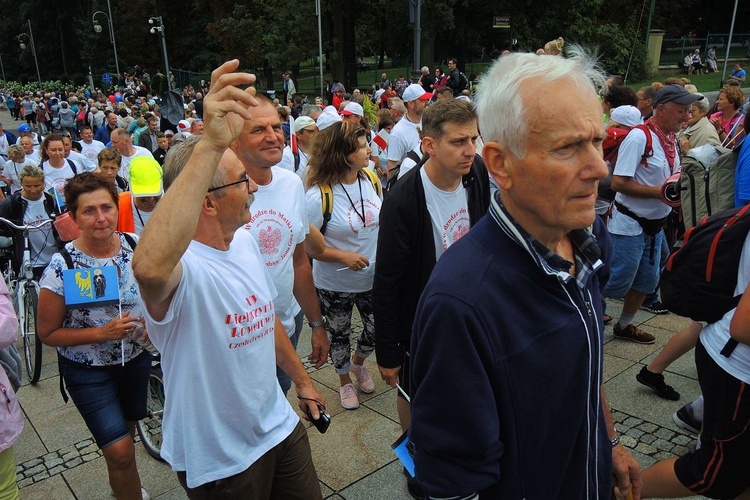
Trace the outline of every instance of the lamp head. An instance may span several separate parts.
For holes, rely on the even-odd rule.
[[[23,42],[20,43],[20,47],[23,51],[24,50],[27,48],[27,45]]]
[[[100,33],[101,33],[102,30],[102,26],[96,20],[93,27],[95,32]]]

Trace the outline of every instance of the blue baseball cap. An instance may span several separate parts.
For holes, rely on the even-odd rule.
[[[19,126],[18,131],[20,133],[32,132],[31,131],[31,129],[29,125],[27,124],[23,124]]]

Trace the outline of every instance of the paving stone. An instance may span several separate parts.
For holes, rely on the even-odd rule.
[[[62,455],[62,461],[67,462],[72,459],[80,456],[80,454],[76,451],[72,451]]]
[[[628,435],[623,435],[625,436],[621,436],[621,441],[624,446],[628,448],[634,448],[638,443],[637,439]]]
[[[88,462],[97,458],[98,458],[98,454],[96,453],[90,453],[86,455],[81,456],[84,462]]]
[[[657,438],[649,434],[644,434],[640,439],[643,443],[650,444],[654,442]]]
[[[658,460],[663,460],[673,458],[675,458],[675,455],[671,453],[663,451],[659,451],[653,455],[654,458]]]
[[[628,433],[628,431],[632,428],[629,426],[624,424],[620,424],[615,426],[618,433],[623,434]]]
[[[50,477],[49,473],[46,470],[42,472],[33,477],[33,481],[36,482],[40,481],[49,477]]]
[[[659,450],[664,451],[670,452],[673,448],[675,445],[669,441],[666,440],[661,438],[657,438],[652,444],[652,446],[653,446]]]
[[[692,447],[679,446],[675,446],[671,451],[671,453],[677,456],[682,456],[692,451]]]
[[[45,460],[45,465],[47,468],[51,468],[55,467],[64,463],[63,459],[59,457],[56,457],[50,460],[46,461]]]
[[[645,443],[641,442],[635,448],[635,450],[646,455],[650,455],[654,454],[657,450],[653,447]]]
[[[25,469],[27,469],[35,466],[42,463],[43,462],[41,458],[37,458],[29,460],[28,461],[22,464]]]
[[[31,477],[41,472],[46,470],[46,467],[42,464],[40,464],[32,468],[26,470],[24,474],[27,477]]]
[[[46,462],[53,459],[58,457],[58,456],[57,452],[54,452],[44,455],[42,458],[43,461]]]
[[[693,438],[688,436],[682,435],[678,435],[671,439],[671,441],[677,445],[684,446],[693,441],[695,439]]]
[[[674,432],[668,429],[662,427],[655,431],[654,435],[665,440],[669,440],[676,435],[675,434]]]
[[[22,473],[24,469],[22,465],[17,465],[16,468],[16,472],[17,474]]]
[[[644,434],[644,432],[638,429],[631,429],[627,434],[627,435],[632,437],[637,440],[641,438]]]
[[[628,418],[624,420],[624,424],[633,427],[637,426],[643,422],[642,420],[635,417],[628,417]]]
[[[87,439],[76,444],[75,447],[79,450],[84,448],[90,445],[93,441],[92,439]]]
[[[80,455],[82,456],[86,455],[90,453],[94,453],[99,451],[99,449],[95,442],[83,448],[82,447],[79,451]]]
[[[638,426],[640,427],[638,428],[646,433],[652,433],[656,431],[658,427],[658,426],[652,423],[646,422]]]
[[[52,476],[58,474],[66,470],[66,469],[63,465],[59,465],[53,468],[48,471],[51,477]]]
[[[77,466],[84,462],[83,461],[80,457],[77,457],[65,463],[66,468],[72,468]]]
[[[17,482],[19,489],[25,488],[23,487],[33,484],[33,480],[31,478],[27,478]]]

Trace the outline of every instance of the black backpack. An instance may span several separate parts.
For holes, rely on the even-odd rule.
[[[468,78],[467,77],[463,72],[459,71],[459,80],[457,89],[459,94],[461,94],[464,90],[468,88],[469,86]]]
[[[386,184],[385,192],[389,192],[395,185],[399,178],[400,174],[400,170],[403,160],[399,164],[390,170],[390,174]],[[404,159],[408,158],[415,162],[415,165],[419,165],[422,160],[419,156],[414,150],[410,150]]]
[[[737,307],[742,295],[735,295],[740,258],[745,241],[750,231],[750,204],[740,208],[735,208],[720,212],[706,219],[686,232],[681,247],[675,249],[669,257],[660,282],[663,303],[671,312],[694,320],[710,323],[718,321],[729,311]],[[737,343],[730,339],[722,352],[724,356],[729,356]]]

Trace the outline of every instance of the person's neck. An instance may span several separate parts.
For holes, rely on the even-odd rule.
[[[556,228],[550,228],[545,226],[536,219],[527,211],[517,207],[509,196],[504,196],[506,193],[501,192],[504,206],[511,218],[533,238],[546,248],[567,259],[572,261],[573,257],[570,251],[566,250],[571,246],[568,237],[568,231]]]
[[[87,141],[84,138],[83,143],[84,143],[88,145],[91,145],[93,142],[93,137],[91,140]]]
[[[722,118],[726,120],[733,118],[737,113],[737,110],[733,109],[730,108],[722,112]]]
[[[412,112],[412,110],[407,110],[407,114],[405,116],[406,119],[412,123],[416,124],[420,122],[421,118],[416,112]]]
[[[82,245],[82,249],[92,257],[99,259],[109,258],[116,254],[117,250],[117,243],[115,237],[115,233],[113,233],[110,238],[104,240],[92,239],[88,238],[84,235],[81,236]]]
[[[50,158],[49,163],[52,167],[57,168],[61,168],[66,165],[65,158],[63,158],[59,160],[54,160]]]
[[[221,251],[228,251],[237,229],[223,228],[218,221],[207,221],[202,216],[199,220],[193,239],[194,240],[211,248]]]
[[[247,164],[243,162],[243,164],[248,175],[257,185],[261,186],[265,186],[271,183],[273,179],[272,171],[271,167],[260,167],[252,165]]]
[[[461,182],[462,176],[450,170],[442,168],[431,158],[425,162],[423,167],[427,176],[434,186],[442,191],[451,192],[457,189]]]
[[[122,154],[122,156],[128,157],[132,157],[136,152],[135,148],[131,145],[127,148],[127,154]]]
[[[346,174],[342,180],[342,183],[347,184],[353,184],[358,179],[359,169],[350,168],[349,172]]]
[[[651,123],[656,127],[665,135],[672,133],[675,133],[675,131],[669,130],[667,129],[659,118],[658,116],[654,116]]]

